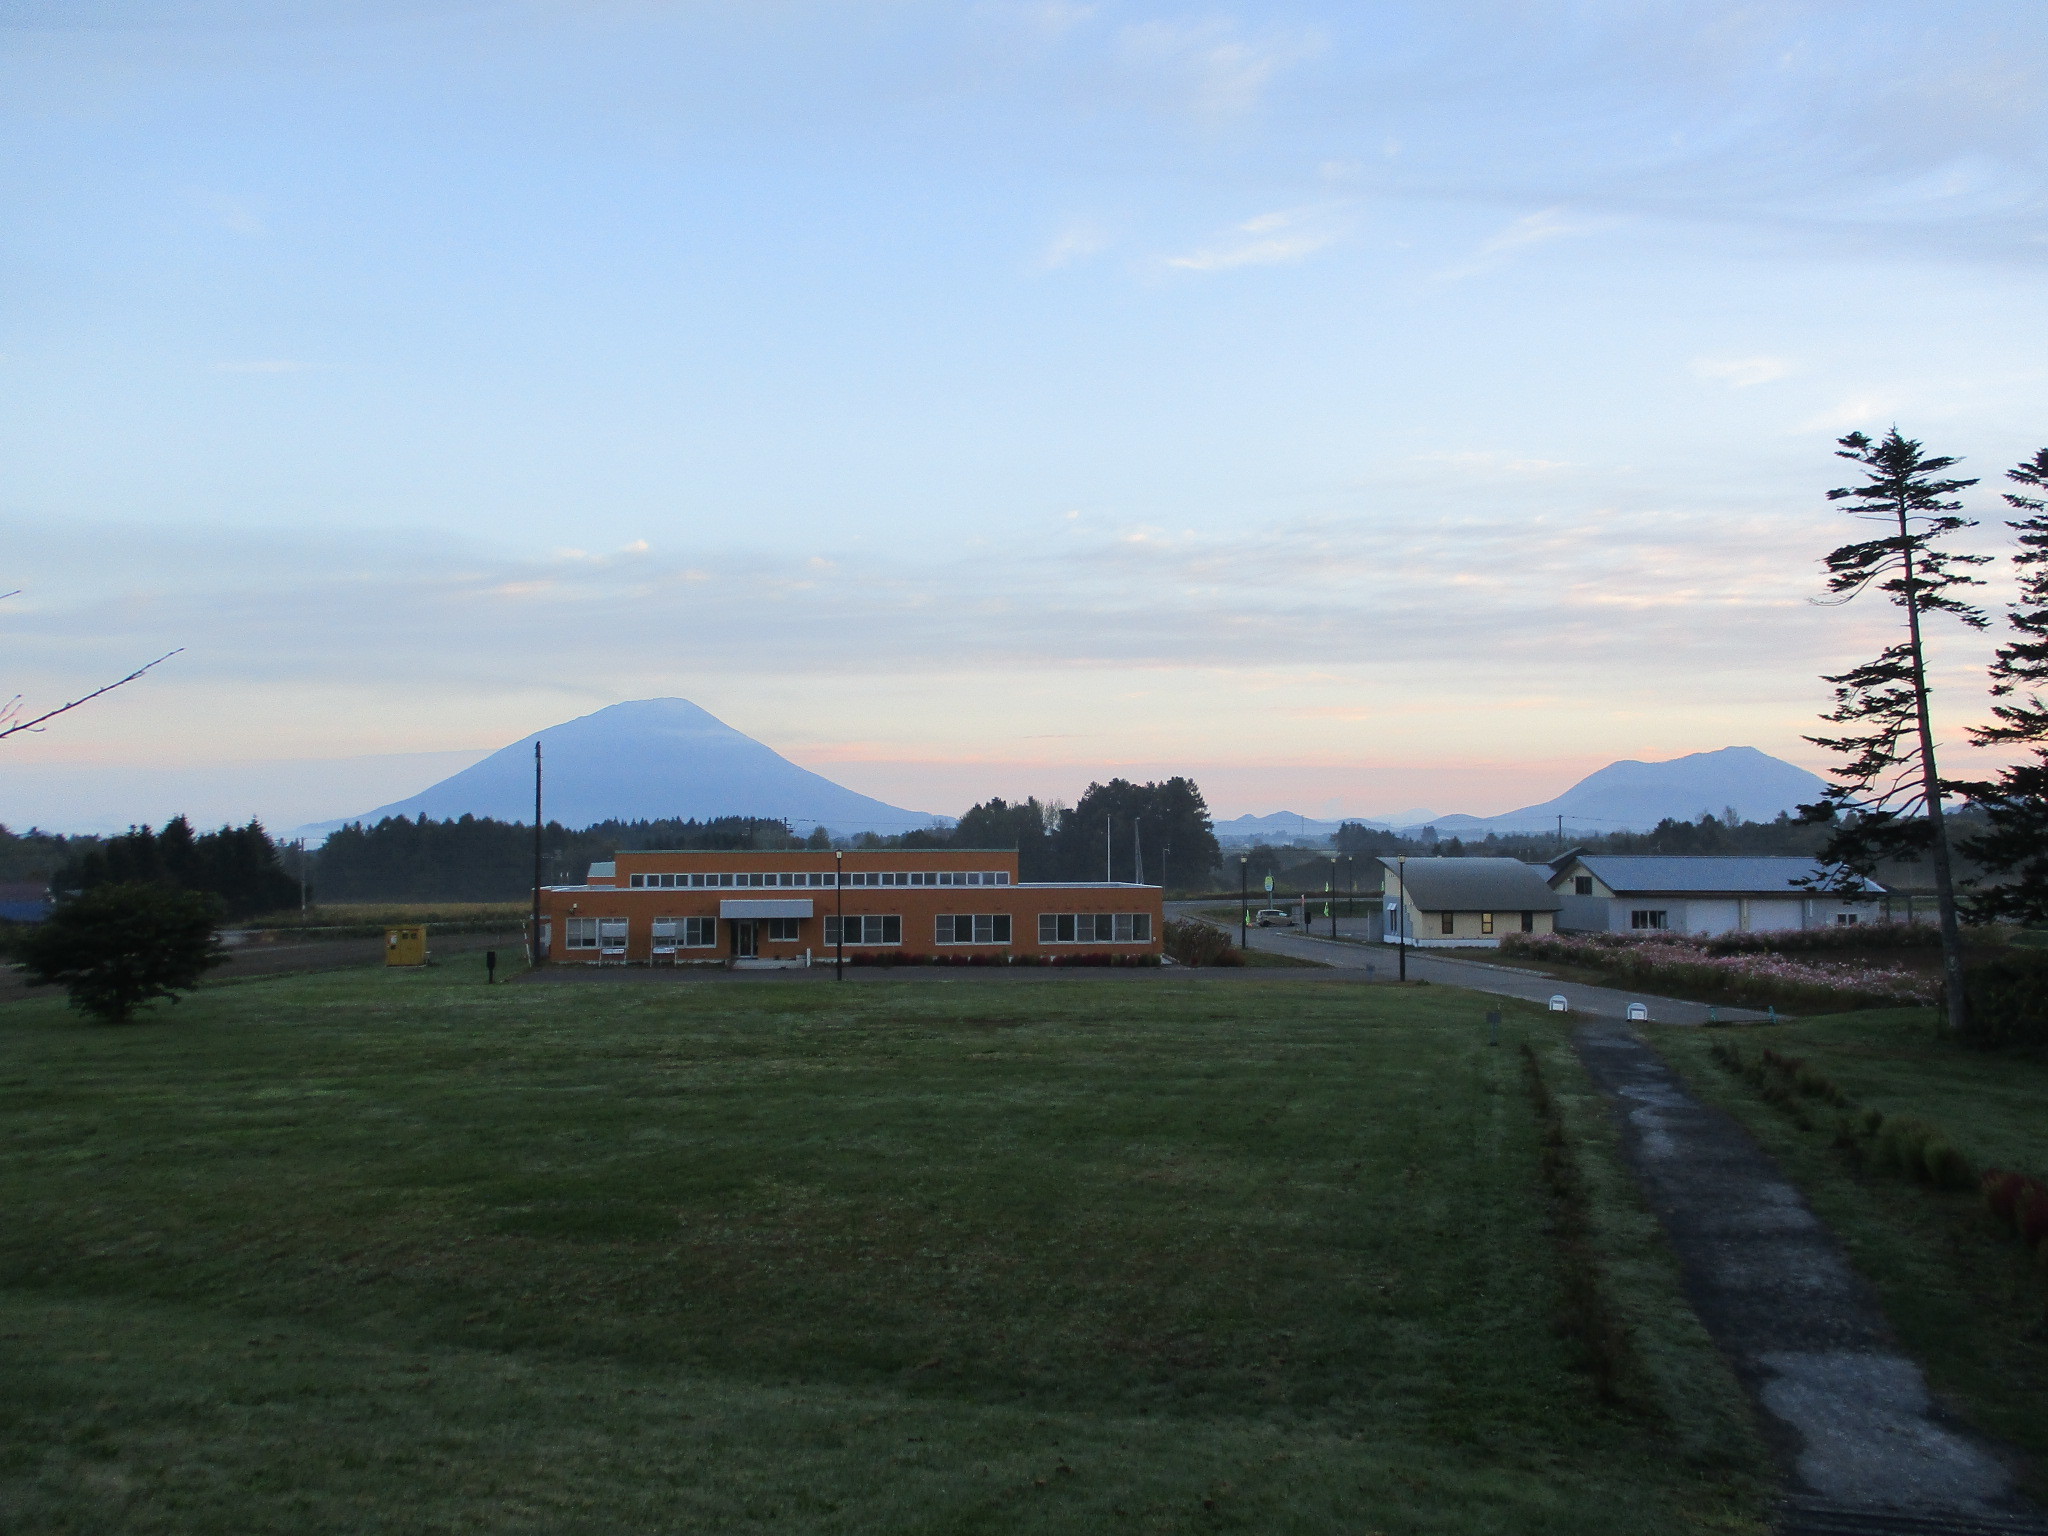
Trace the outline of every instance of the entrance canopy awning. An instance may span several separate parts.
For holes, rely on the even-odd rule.
[[[792,899],[720,900],[720,916],[727,919],[793,918],[809,918],[813,916],[813,903],[811,899]]]

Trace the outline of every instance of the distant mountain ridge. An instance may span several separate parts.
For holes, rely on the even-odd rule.
[[[1745,821],[1765,821],[1819,799],[1827,786],[1821,776],[1748,746],[1733,746],[1656,763],[1622,759],[1593,773],[1553,799],[1490,817],[1446,815],[1432,822],[1442,835],[1555,831],[1561,815],[1567,837],[1573,832],[1647,831],[1663,819],[1689,820],[1706,811],[1718,816],[1731,807]]]
[[[1413,834],[1430,825],[1442,836],[1556,832],[1562,816],[1565,835],[1649,830],[1664,819],[1691,820],[1704,810],[1718,816],[1731,807],[1745,820],[1764,821],[1818,799],[1827,785],[1818,775],[1752,747],[1734,746],[1658,762],[1620,760],[1594,772],[1551,800],[1488,817],[1448,814],[1398,822],[1398,830]],[[1230,840],[1333,836],[1342,823],[1283,811],[1216,822],[1218,838]],[[1347,817],[1375,829],[1393,829],[1394,823]]]
[[[801,833],[821,824],[838,836],[869,831],[885,834],[952,825],[951,818],[896,807],[846,788],[799,766],[683,698],[626,701],[533,733],[413,796],[331,824],[327,829],[353,821],[371,824],[388,817],[451,819],[469,815],[530,824],[533,810],[533,748],[537,739],[543,748],[545,818],[574,829],[609,820],[708,819],[724,815],[783,818]]]

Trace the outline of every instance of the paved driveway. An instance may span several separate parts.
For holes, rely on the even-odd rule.
[[[1408,950],[1407,978],[1546,1004],[1553,995],[1565,995],[1571,1013],[1583,1018],[1625,1020],[1629,1003],[1646,1004],[1651,1021],[1674,1024],[1702,1024],[1714,1019],[1736,1021],[1764,1019],[1765,1014],[1752,1010],[1687,1002],[1644,993],[1555,980],[1538,970],[1449,955],[1442,950]],[[1371,972],[1366,980],[1395,980],[1399,961],[1396,948],[1349,939],[1306,936],[1298,929],[1252,929],[1249,934],[1250,947],[1313,961],[1339,969]],[[1176,917],[1193,916],[1207,903],[1172,903],[1168,915]]]

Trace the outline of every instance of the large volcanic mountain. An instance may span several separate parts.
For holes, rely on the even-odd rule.
[[[534,741],[542,743],[545,774],[544,815],[566,826],[581,827],[604,821],[745,815],[786,819],[799,833],[821,824],[837,835],[869,831],[888,833],[948,824],[950,819],[895,807],[847,789],[782,757],[686,700],[671,697],[619,703],[524,738],[419,793],[348,820],[372,823],[388,816],[454,818],[467,814],[529,824],[532,818]]]

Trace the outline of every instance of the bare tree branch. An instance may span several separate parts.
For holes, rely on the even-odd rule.
[[[146,664],[122,678],[26,721],[13,719],[22,709],[22,697],[18,695],[0,708],[0,741],[19,733],[38,730],[47,722],[88,702],[138,679],[159,664],[182,652],[184,648],[180,647]]]

